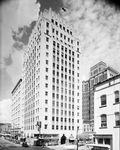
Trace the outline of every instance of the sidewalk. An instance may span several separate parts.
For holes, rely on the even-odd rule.
[[[75,145],[68,145],[64,144],[64,145],[51,146],[47,146],[48,148],[56,150],[77,150],[77,146]],[[80,146],[79,145],[78,150],[90,150],[86,147],[88,146]]]
[[[48,148],[58,150],[66,150],[64,149],[69,150],[71,150],[69,149],[73,150],[77,148],[76,145],[68,145],[65,144],[61,145],[51,146],[47,146]]]

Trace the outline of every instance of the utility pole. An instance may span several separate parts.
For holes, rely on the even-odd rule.
[[[41,127],[41,121],[38,121],[37,124],[39,133],[39,137],[40,139]]]
[[[77,150],[78,150],[78,127],[77,129],[76,137],[77,139],[76,143],[77,147]]]

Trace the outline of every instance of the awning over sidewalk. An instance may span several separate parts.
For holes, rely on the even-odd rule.
[[[69,138],[69,140],[73,141],[76,140],[72,134],[71,134]]]
[[[88,139],[89,138],[89,134],[87,133],[80,133],[82,134],[77,134],[77,138],[81,139],[85,140],[83,139]]]

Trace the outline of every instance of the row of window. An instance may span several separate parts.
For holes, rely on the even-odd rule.
[[[106,114],[102,114],[101,117],[101,128],[107,127],[107,115]],[[115,115],[115,126],[120,126],[120,113],[118,112],[116,112]]]
[[[72,30],[71,32],[68,28],[67,30],[66,27],[61,24],[58,24],[59,23],[53,19],[51,19],[51,22],[58,27],[58,25],[59,25],[60,29],[66,31],[68,31],[66,32],[72,35]],[[46,23],[46,27],[49,27],[49,23],[47,21]]]
[[[67,122],[67,119],[70,124],[71,122],[74,123],[74,119],[68,118],[69,119],[65,118],[62,117],[60,120],[61,122],[65,121],[63,122]],[[59,117],[52,117],[52,121],[59,121]],[[78,124],[79,123],[79,119],[77,119]],[[46,115],[45,117],[46,119],[44,120],[47,120],[46,116],[47,117]]]
[[[102,95],[101,98],[101,106],[106,106],[107,104],[107,96],[106,95]],[[115,91],[114,93],[115,95],[115,103],[119,103],[120,101],[120,92],[119,91]]]
[[[55,125],[57,126],[53,125],[52,126],[52,130],[56,130],[54,129],[59,130],[59,126],[61,130],[67,130],[67,126],[64,126],[60,125],[62,126]],[[25,125],[24,130],[31,130],[29,129],[34,130],[35,127],[36,129],[36,125],[34,128],[34,125],[30,126],[26,126]],[[74,126],[68,126],[68,130],[74,130]],[[48,125],[46,123],[44,126],[44,129],[47,129]]]
[[[69,55],[75,56],[74,55],[74,51],[73,51],[70,49],[69,49],[66,47],[62,45],[59,45],[61,44],[54,41],[53,42],[53,49],[54,51],[56,47],[57,48],[59,49],[61,46],[61,49],[62,53],[64,49],[64,51],[67,55],[68,49],[69,51]],[[77,54],[78,59],[79,58],[79,54]],[[55,54],[55,51],[54,52]],[[57,51],[56,50],[56,52],[57,52]]]
[[[59,130],[59,126],[58,125],[54,126],[56,125],[52,125],[52,129],[55,130],[53,129]],[[60,126],[60,129],[63,130],[67,130],[67,126]],[[72,126],[68,126],[68,130],[74,130],[74,126],[70,127]],[[55,129],[55,127],[56,127],[56,128]]]
[[[53,35],[54,34],[55,34],[61,38],[65,40],[67,39],[67,43],[68,42],[72,44],[73,44],[73,40],[70,38],[69,37],[67,38],[67,36],[60,32],[60,34],[58,30],[55,31],[54,27],[52,30]],[[49,35],[48,29],[47,31],[46,29],[46,34]]]

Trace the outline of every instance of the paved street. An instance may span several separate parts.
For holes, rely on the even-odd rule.
[[[39,147],[34,146],[32,147],[25,148],[23,147],[15,147],[3,148],[3,150],[24,150],[28,149],[33,150],[39,150],[37,149],[42,150],[76,150],[76,148],[72,148],[68,147],[70,148],[64,147],[65,148],[61,147],[56,147],[58,146],[54,147],[54,149],[47,147],[43,147],[45,148]],[[80,146],[78,150],[89,150],[85,148],[87,147],[83,146],[81,148]]]
[[[16,144],[7,140],[3,138],[0,138],[0,150],[2,148],[15,147],[20,147],[22,145]]]
[[[39,149],[40,150],[76,150],[77,148],[76,145],[65,145],[51,146],[45,147],[33,146],[29,147],[25,148],[27,147],[23,147],[19,144],[16,144],[5,139],[1,138],[0,139],[0,144],[1,148],[0,149],[7,150],[27,150],[25,149],[35,150]],[[86,146],[82,146],[78,148],[78,150],[88,150]]]

